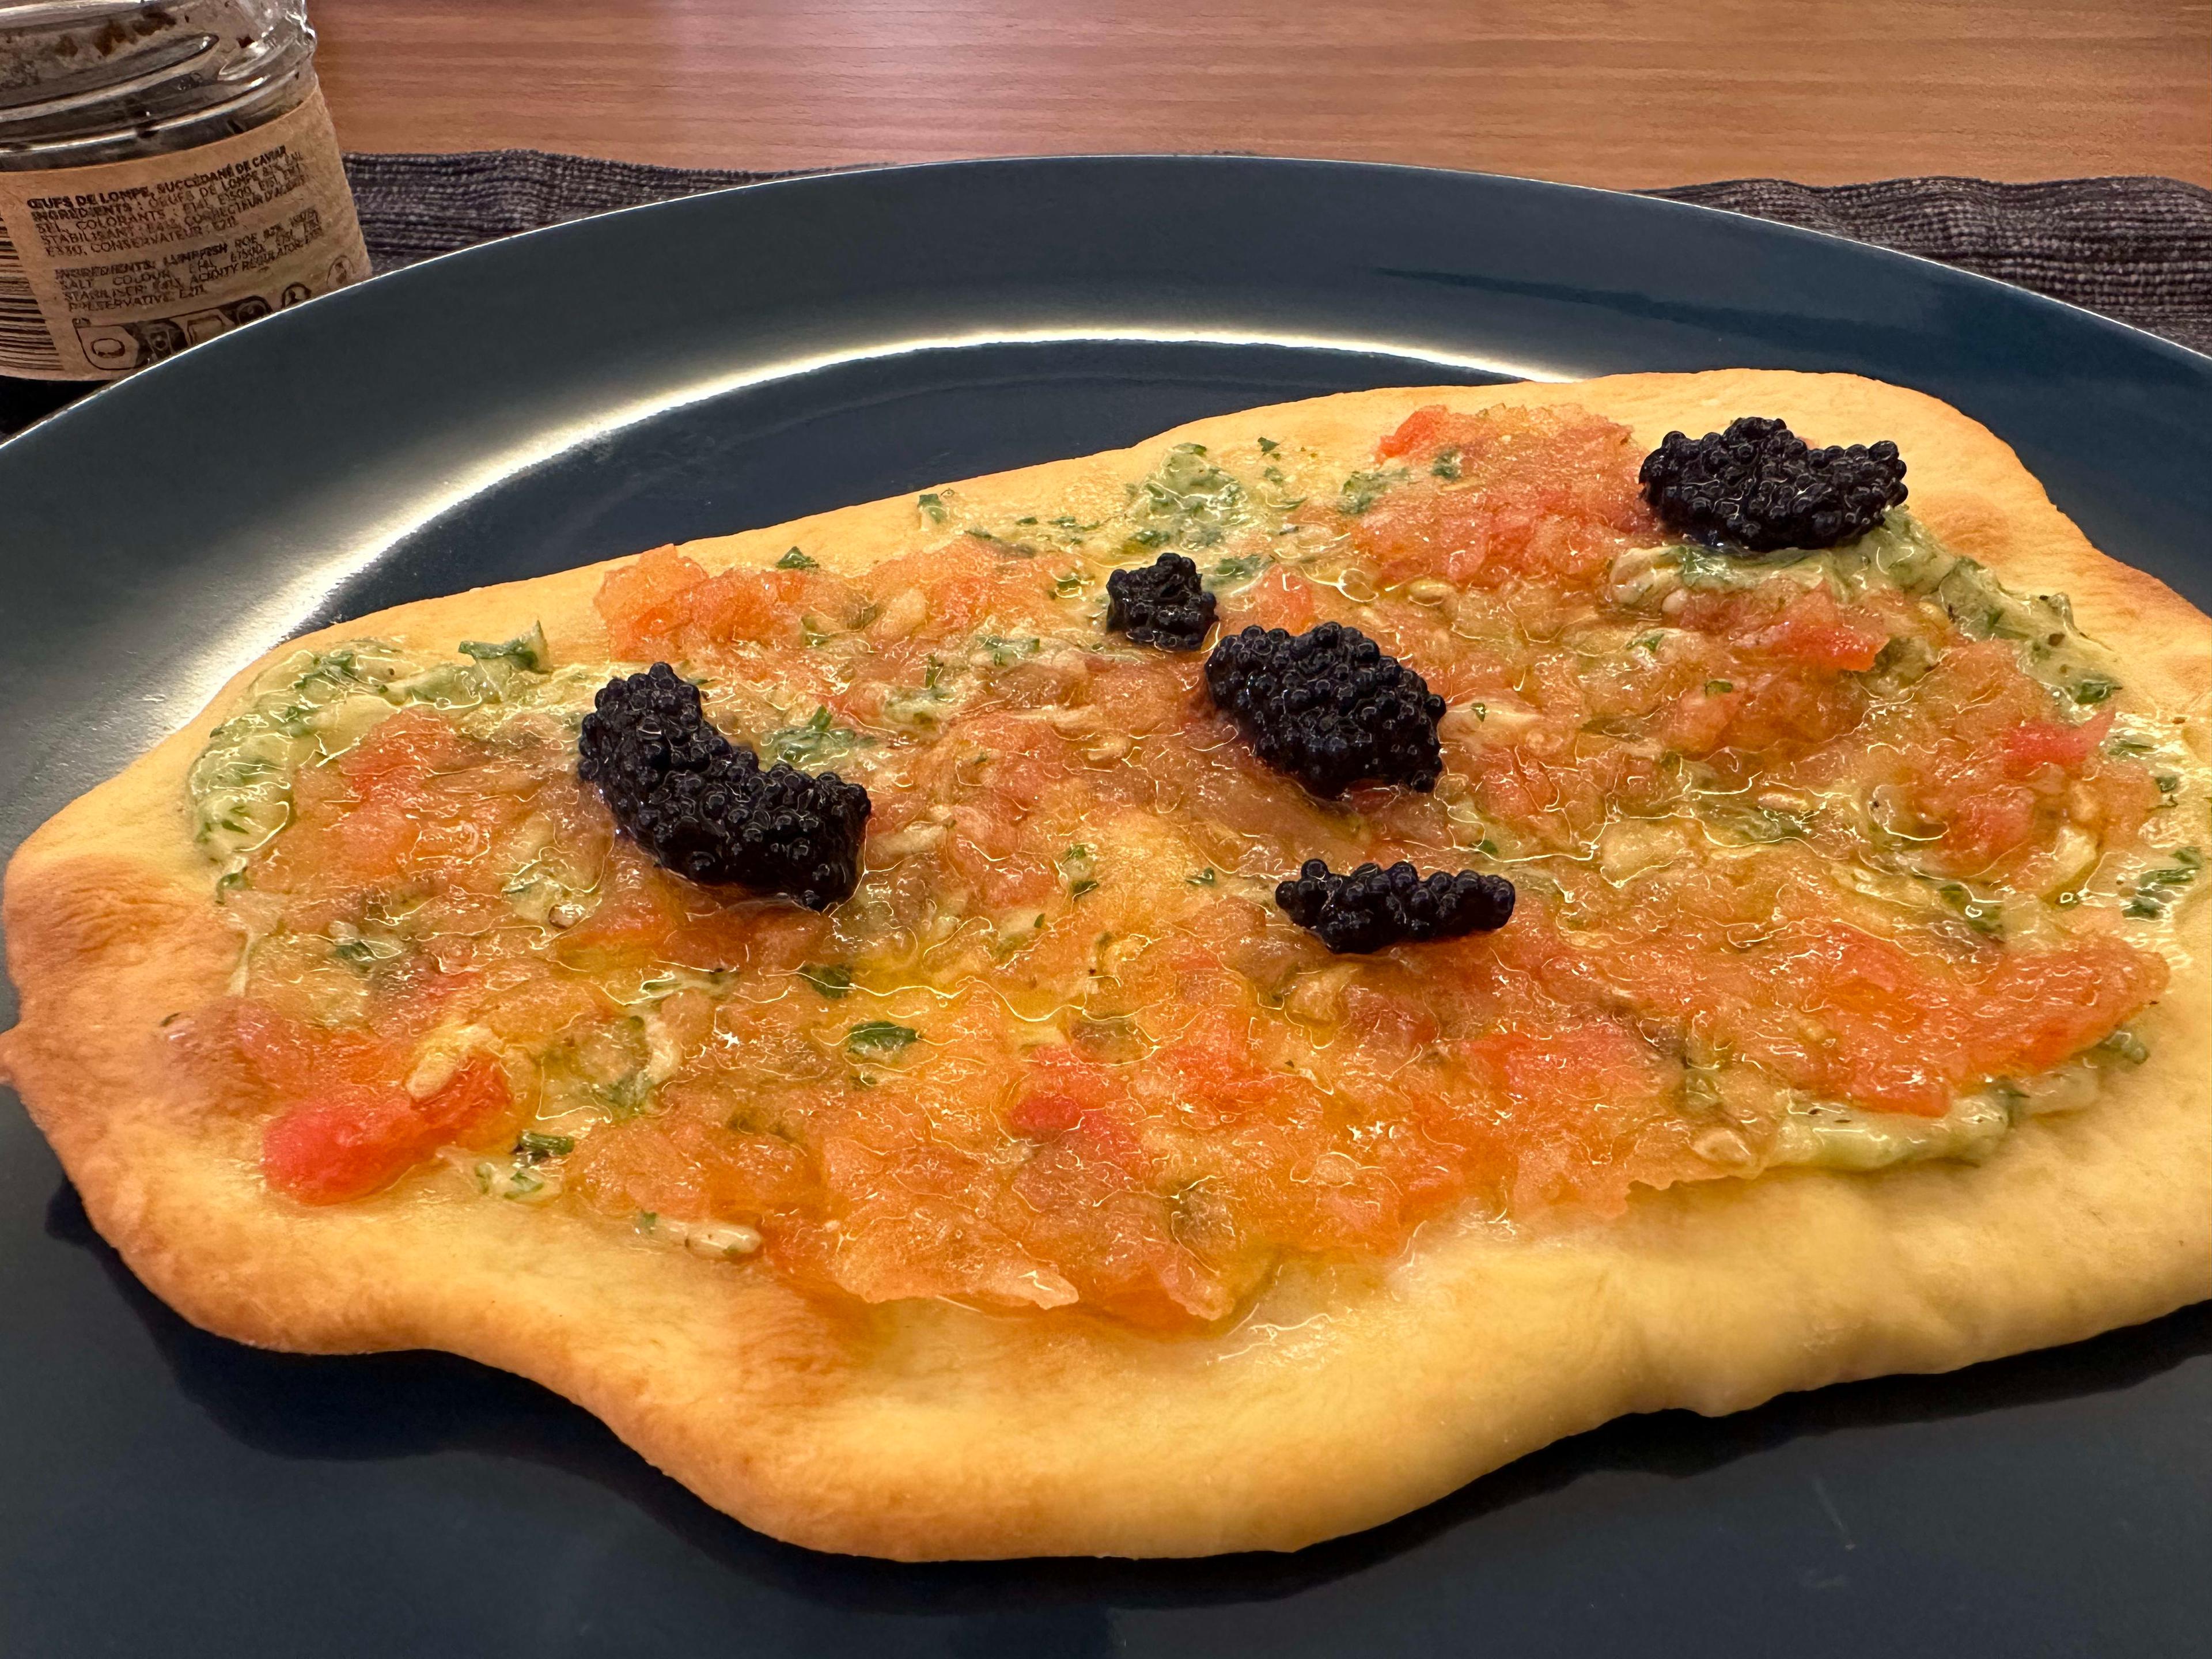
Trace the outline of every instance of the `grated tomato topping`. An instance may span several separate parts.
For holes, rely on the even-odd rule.
[[[1288,1255],[1395,1253],[1425,1221],[1453,1215],[1534,1227],[1620,1214],[1637,1188],[1751,1174],[1782,1155],[1784,1121],[1804,1102],[1935,1122],[1972,1091],[2072,1062],[2159,996],[2166,963],[2103,907],[2045,902],[2072,835],[2131,846],[2172,793],[2109,744],[2114,715],[2068,707],[2012,647],[1899,588],[1802,580],[1779,568],[1630,595],[1620,573],[1668,544],[1642,501],[1632,435],[1579,410],[1421,410],[1378,442],[1375,468],[1341,483],[1286,449],[1188,461],[1152,517],[1095,523],[1045,503],[845,576],[813,560],[718,574],[663,548],[610,574],[597,599],[610,665],[666,659],[707,688],[708,714],[735,738],[865,782],[875,804],[861,890],[828,915],[684,883],[641,855],[574,774],[574,720],[536,708],[473,726],[433,706],[406,706],[293,780],[290,823],[254,861],[235,902],[254,933],[245,995],[202,1018],[198,1052],[267,1112],[263,1168],[272,1188],[319,1204],[378,1191],[447,1144],[494,1147],[530,1122],[565,1137],[560,1198],[623,1224],[641,1214],[757,1227],[771,1270],[817,1292],[1093,1310],[1157,1329],[1227,1318]],[[1167,522],[1217,586],[1224,627],[1356,624],[1445,696],[1444,775],[1433,796],[1366,787],[1328,805],[1259,764],[1204,693],[1196,659],[1132,648],[1099,632],[1103,567],[1153,556],[1127,527]],[[1334,959],[1267,902],[1273,883],[1310,859],[1504,869],[1522,889],[1516,919],[1498,933]],[[459,1031],[477,1046],[421,1098],[392,1083]]]

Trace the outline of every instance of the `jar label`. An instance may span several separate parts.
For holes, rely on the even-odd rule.
[[[229,329],[367,276],[369,264],[327,110],[319,87],[290,112],[245,134],[143,160],[41,171],[0,171],[0,375],[61,380],[114,379]]]

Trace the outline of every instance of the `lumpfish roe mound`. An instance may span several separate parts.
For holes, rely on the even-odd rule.
[[[866,790],[830,773],[807,775],[781,763],[763,771],[753,750],[731,742],[705,718],[697,687],[683,679],[665,662],[643,673],[616,678],[601,689],[580,733],[578,775],[598,787],[621,828],[665,868],[696,882],[790,896],[809,909],[822,910],[850,895],[857,883],[863,834],[871,807]]]
[[[1106,625],[1109,630],[1125,633],[1133,641],[1170,651],[1196,650],[1214,623],[1217,597],[1204,589],[1197,566],[1183,554],[1164,553],[1149,567],[1111,571],[1108,578],[1109,607]]]
[[[1788,548],[1823,549],[1853,540],[1881,524],[1886,510],[1906,500],[1905,466],[1893,442],[1812,449],[1780,420],[1746,416],[1733,421],[1725,431],[1692,440],[1674,430],[1644,461],[1638,476],[1652,508],[1665,525],[1709,546],[1765,552]]]
[[[1356,782],[1379,781],[1425,792],[1433,788],[1442,768],[1437,723],[1446,707],[1419,675],[1382,653],[1377,643],[1357,629],[1328,621],[1299,635],[1254,626],[1219,641],[1207,659],[1205,675],[1214,702],[1234,718],[1264,763],[1297,779],[1316,795],[1334,797]]]
[[[1439,871],[1423,878],[1412,863],[1401,861],[1386,868],[1370,862],[1344,874],[1332,873],[1323,860],[1307,860],[1299,877],[1278,886],[1276,902],[1291,921],[1315,934],[1334,953],[1364,953],[1401,942],[1421,942],[1498,929],[1510,919],[1516,901],[1515,887],[1504,877],[1463,870],[1454,875]]]

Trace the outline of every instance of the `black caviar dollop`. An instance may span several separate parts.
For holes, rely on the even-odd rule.
[[[1506,924],[1514,909],[1516,892],[1506,878],[1469,871],[1420,876],[1411,863],[1401,861],[1386,869],[1370,861],[1345,874],[1332,873],[1322,860],[1305,861],[1297,878],[1278,885],[1276,902],[1293,922],[1314,933],[1334,953],[1370,952],[1400,942],[1420,942],[1494,930]]]
[[[1733,421],[1725,431],[1692,440],[1675,430],[1644,459],[1638,476],[1647,499],[1663,524],[1707,545],[1766,552],[1788,548],[1822,549],[1851,541],[1879,525],[1887,508],[1906,500],[1905,466],[1893,442],[1812,449],[1780,420],[1746,416]]]
[[[731,742],[704,716],[698,689],[661,662],[646,672],[613,679],[600,690],[580,732],[578,775],[599,788],[618,824],[663,866],[693,881],[787,895],[811,909],[821,910],[852,894],[858,878],[861,843],[871,803],[865,789],[831,773],[805,774],[781,763],[763,770],[751,749]]]
[[[1355,782],[1371,781],[1431,790],[1442,768],[1437,724],[1446,707],[1418,673],[1403,666],[1361,631],[1328,621],[1298,635],[1252,626],[1218,641],[1205,665],[1207,685],[1217,704],[1232,715],[1264,762],[1296,777],[1317,796],[1334,797]]]
[[[1171,552],[1161,555],[1150,567],[1115,570],[1108,575],[1109,609],[1105,625],[1109,631],[1124,632],[1134,642],[1171,651],[1196,650],[1215,620],[1217,596],[1204,589],[1197,565],[1186,556]]]

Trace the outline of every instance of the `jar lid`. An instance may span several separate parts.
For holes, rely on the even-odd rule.
[[[314,39],[300,0],[34,0],[30,3],[0,3],[0,165],[65,166],[113,158],[118,145],[169,149],[205,122],[222,132],[244,131],[277,112],[290,86],[312,58]]]

